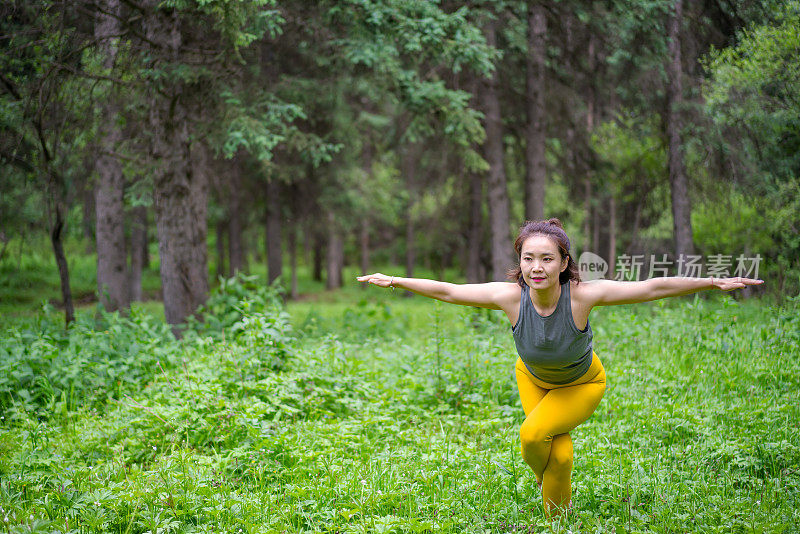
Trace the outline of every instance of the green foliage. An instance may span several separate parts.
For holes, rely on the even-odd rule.
[[[12,328],[3,333],[4,342],[0,348],[0,412],[12,418],[24,417],[29,413],[45,418],[66,414],[80,407],[101,407],[112,399],[118,399],[125,393],[137,390],[141,385],[163,369],[173,367],[180,359],[168,327],[162,322],[134,309],[129,319],[104,313],[99,323],[90,317],[83,316],[68,332],[50,316],[39,323]]]
[[[435,135],[444,137],[461,146],[482,141],[483,133],[479,114],[468,105],[471,94],[447,86],[440,76],[427,77],[424,73],[432,65],[440,65],[456,73],[466,67],[482,75],[488,75],[492,71],[496,51],[487,46],[479,28],[470,20],[471,14],[467,7],[448,13],[435,3],[420,1],[413,2],[390,0],[371,2],[353,1],[332,4],[325,15],[330,25],[345,24],[349,27],[349,33],[332,42],[340,52],[340,58],[350,66],[367,66],[373,71],[376,89],[390,90],[396,95],[404,110],[411,114],[411,122],[403,134],[408,142],[415,142]]]
[[[756,227],[767,230],[772,245],[766,254],[787,293],[794,295],[800,293],[800,270],[795,263],[800,251],[800,229],[796,228],[797,214],[800,209],[800,68],[796,59],[800,52],[800,4],[791,0],[775,8],[775,24],[754,25],[741,32],[736,46],[710,52],[706,62],[711,77],[705,87],[709,113],[720,129],[735,162],[741,162],[745,176],[741,179],[743,194],[748,195],[748,210],[759,217]]]
[[[267,334],[282,339],[289,333],[288,317],[282,309],[283,305],[280,285],[276,282],[273,286],[264,286],[257,277],[240,274],[228,279],[220,278],[218,286],[212,290],[206,302],[187,323],[188,329],[200,336],[209,336],[215,339],[220,339],[224,337],[235,338],[239,335],[248,333],[268,316],[274,320],[276,330]]]
[[[720,50],[712,50],[707,59],[706,67],[712,76],[706,86],[705,94],[709,108],[715,120],[724,125],[736,128],[744,133],[749,142],[744,144],[752,160],[758,162],[762,171],[783,179],[798,179],[800,175],[800,68],[796,59],[800,53],[800,4],[792,0],[780,8],[776,25],[757,25],[743,31],[737,45]]]
[[[340,145],[326,143],[316,135],[302,132],[294,122],[307,119],[306,114],[300,105],[283,101],[273,94],[259,91],[251,94],[240,89],[236,92],[225,88],[220,95],[225,105],[222,121],[226,128],[222,135],[223,139],[221,151],[226,158],[231,158],[240,147],[262,162],[271,162],[276,147],[281,146],[290,151],[295,150],[316,166],[331,160],[332,155],[340,149]]]
[[[775,244],[770,236],[772,229],[770,220],[764,218],[766,204],[763,199],[746,198],[741,192],[734,190],[725,194],[715,195],[712,200],[694,206],[692,214],[692,225],[695,243],[708,253],[729,254],[733,251],[744,252],[747,248],[755,254],[772,250]]]
[[[626,532],[765,530],[798,523],[800,438],[796,401],[800,363],[794,355],[800,339],[800,312],[796,298],[777,308],[752,302],[693,298],[595,310],[592,319],[596,349],[604,364],[610,385],[596,414],[572,432],[575,448],[573,480],[574,509],[570,517],[550,525],[543,516],[534,477],[519,456],[518,428],[523,416],[512,374],[513,344],[506,319],[498,312],[459,307],[387,293],[390,310],[370,302],[316,303],[314,307],[328,322],[329,332],[284,339],[290,355],[278,370],[265,357],[254,363],[254,340],[242,333],[221,339],[196,335],[188,341],[176,342],[166,329],[154,335],[145,351],[171,352],[173,360],[111,402],[98,393],[95,409],[57,410],[40,419],[35,411],[23,413],[19,399],[0,423],[0,516],[9,531],[161,532],[295,532],[481,532],[506,530]],[[117,350],[143,343],[144,316],[124,322],[107,315],[108,331],[84,328],[74,342],[95,348],[113,341]],[[247,280],[237,280],[215,297],[217,311],[270,298],[249,294]],[[16,332],[3,332],[0,346],[20,344]],[[258,341],[261,354],[270,355],[271,345]]]
[[[657,116],[642,120],[623,113],[614,120],[599,125],[592,134],[591,146],[598,158],[598,174],[605,189],[614,196],[624,206],[636,206],[640,212],[640,227],[637,239],[649,241],[648,247],[658,247],[672,239],[672,225],[669,192],[664,179],[667,166],[667,153],[662,139]],[[622,243],[619,250],[625,250],[628,243]],[[627,237],[624,232],[620,235]]]

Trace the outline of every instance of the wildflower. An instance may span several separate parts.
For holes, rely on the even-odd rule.
[[[360,480],[361,485],[366,485],[367,483],[366,481],[362,479],[361,482]]]

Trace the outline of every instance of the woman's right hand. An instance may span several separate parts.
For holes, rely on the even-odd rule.
[[[366,282],[382,287],[387,288],[392,286],[394,277],[385,275],[381,273],[375,273],[373,274],[357,277],[358,282]]]

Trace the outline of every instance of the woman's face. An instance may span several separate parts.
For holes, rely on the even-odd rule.
[[[521,248],[520,261],[520,266],[525,283],[533,289],[545,289],[555,285],[559,285],[559,274],[567,268],[568,258],[562,260],[556,242],[551,238],[541,235],[533,235],[524,241]]]

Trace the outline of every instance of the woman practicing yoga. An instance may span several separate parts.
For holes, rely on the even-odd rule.
[[[581,282],[577,266],[570,254],[570,242],[559,220],[554,218],[546,221],[528,221],[521,228],[514,245],[519,261],[518,267],[509,273],[514,282],[494,282],[479,284],[454,284],[433,280],[395,277],[377,273],[356,278],[381,287],[396,287],[445,302],[505,311],[510,322],[519,357],[516,362],[516,375],[522,406],[526,416],[520,430],[522,457],[534,472],[537,482],[541,486],[545,513],[550,517],[565,510],[570,504],[573,448],[569,432],[589,418],[597,407],[606,389],[605,370],[592,348],[592,331],[587,317],[595,306],[635,303],[688,294],[714,288],[727,291],[764,282],[748,278],[712,278],[664,277],[625,282],[609,280]]]

